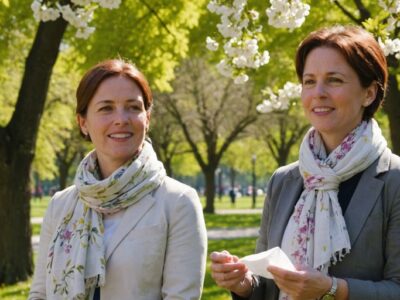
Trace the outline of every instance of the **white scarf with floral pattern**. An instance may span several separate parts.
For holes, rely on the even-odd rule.
[[[131,160],[119,168],[112,175],[100,181],[96,175],[97,163],[97,156],[95,151],[90,152],[81,162],[76,173],[75,184],[78,191],[78,200],[74,209],[62,218],[62,222],[57,229],[50,245],[47,262],[47,270],[48,274],[46,284],[47,294],[51,295],[50,299],[87,299],[94,287],[105,285],[105,246],[103,240],[104,231],[102,218],[102,214],[111,214],[121,210],[135,203],[158,187],[166,176],[165,170],[161,162],[157,160],[156,155],[150,143],[144,142],[143,147],[137,158]]]
[[[304,183],[304,190],[296,204],[293,213],[290,218],[284,234],[281,247],[295,265],[309,266],[326,274],[330,265],[342,260],[345,255],[350,252],[351,246],[345,222],[338,199],[338,190],[339,184],[367,168],[383,153],[387,144],[376,121],[372,119],[368,122],[364,121],[348,134],[339,146],[327,156],[319,133],[313,127],[308,131],[300,147],[299,167]],[[285,293],[281,292],[280,299],[287,299]]]

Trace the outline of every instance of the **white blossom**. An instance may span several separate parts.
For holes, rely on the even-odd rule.
[[[207,37],[206,40],[206,45],[207,49],[209,49],[211,51],[216,51],[218,49],[219,45],[215,40],[209,37]]]
[[[234,0],[233,5],[234,7],[238,9],[242,8],[247,4],[247,0]]]
[[[245,56],[241,55],[241,56],[233,58],[233,61],[232,59],[233,64],[239,68],[242,68],[246,66],[247,64],[247,60]]]
[[[53,21],[59,18],[60,14],[58,10],[53,8],[48,8],[45,10],[41,11],[41,18],[40,18],[43,22],[52,21]]]
[[[34,14],[34,17],[36,21],[40,21],[40,17],[41,3],[38,1],[36,0],[32,2],[31,7],[32,10]]]
[[[388,0],[389,4],[385,2],[388,2],[387,1],[381,0],[378,1],[379,5],[383,8],[383,10],[391,14],[396,14],[400,13],[400,1],[396,0],[392,1]]]
[[[247,0],[233,0],[231,6],[225,2],[223,6],[219,0],[211,0],[207,6],[208,10],[220,16],[220,21],[217,27],[220,37],[217,43],[223,45],[225,59],[221,60],[217,66],[218,71],[224,76],[234,79],[234,82],[240,84],[248,81],[248,75],[244,73],[246,68],[256,69],[269,62],[269,54],[267,50],[261,51],[257,36],[262,30],[262,25],[256,22],[259,18],[259,14],[256,10],[247,8]],[[206,40],[207,48],[212,51],[216,51],[216,39],[211,38]]]
[[[98,2],[101,7],[109,9],[114,9],[119,7],[121,3],[121,0],[96,0],[96,2]]]
[[[260,60],[260,64],[263,65],[267,64],[269,62],[270,58],[269,52],[266,49],[261,56]]]
[[[215,13],[216,13],[217,10],[219,6],[218,5],[216,2],[217,1],[210,1],[207,6],[207,8],[210,12]]]
[[[91,0],[71,0],[71,2],[77,5],[84,6],[88,5],[93,1]]]
[[[251,9],[253,10],[249,10],[250,18],[251,16],[252,20],[258,20],[259,18],[259,12],[255,11],[257,10]]]
[[[392,40],[392,39],[387,38],[384,42],[380,39],[378,39],[378,41],[386,56],[391,55],[395,55],[395,56],[398,60],[400,57],[400,39],[398,38]]]
[[[95,28],[88,25],[93,18],[93,11],[99,6],[110,9],[116,8],[120,6],[121,0],[71,0],[71,4],[61,5],[57,2],[47,2],[44,5],[44,0],[34,0],[31,5],[34,17],[38,22],[41,21],[45,22],[49,21],[53,21],[61,17],[66,20],[69,24],[77,29],[76,37],[81,38],[87,38],[94,32]]]
[[[272,107],[272,103],[270,101],[264,100],[261,104],[257,105],[256,110],[261,113],[269,113],[273,111],[275,109]]]
[[[232,75],[232,68],[226,60],[221,60],[217,65],[216,67],[220,74],[226,77],[229,77],[229,79]]]
[[[301,94],[301,90],[302,88],[300,84],[296,84],[291,82],[286,82],[283,88],[278,90],[278,92],[276,95],[269,87],[262,92],[270,97],[266,98],[268,99],[264,99],[262,103],[258,105],[256,109],[261,113],[269,113],[275,111],[287,110],[290,106],[292,100],[300,98]]]
[[[82,27],[84,28],[79,28],[76,33],[76,36],[79,38],[87,39],[95,30],[95,28],[93,27]]]
[[[242,84],[248,81],[249,77],[245,74],[240,74],[242,75],[238,75],[234,80],[234,83],[237,84]]]
[[[269,24],[275,27],[280,28],[284,28],[293,29],[301,26],[305,20],[305,17],[309,14],[310,6],[301,2],[300,0],[270,0],[271,7],[266,10],[266,13],[269,19]]]

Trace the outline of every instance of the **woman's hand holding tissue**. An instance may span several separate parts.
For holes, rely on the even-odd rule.
[[[252,290],[252,278],[251,273],[248,269],[245,264],[240,262],[237,256],[232,255],[227,251],[225,250],[221,252],[213,252],[210,254],[211,264],[211,275],[217,284],[219,286],[227,289],[241,297],[247,297],[251,294]]]

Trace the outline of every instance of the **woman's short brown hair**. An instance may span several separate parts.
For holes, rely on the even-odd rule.
[[[87,71],[81,80],[77,89],[76,94],[77,102],[76,113],[82,116],[86,115],[88,106],[101,83],[106,79],[115,76],[123,76],[133,81],[140,88],[144,98],[144,106],[146,111],[151,110],[153,99],[151,90],[147,80],[143,74],[132,64],[122,59],[109,59],[111,60],[106,60],[99,63]]]
[[[379,44],[371,34],[362,28],[355,26],[332,26],[334,27],[325,28],[312,32],[302,41],[297,50],[296,57],[296,70],[298,78],[301,83],[307,56],[314,49],[320,47],[329,47],[338,50],[357,74],[363,88],[369,87],[375,80],[378,89],[376,97],[372,103],[364,109],[363,120],[368,120],[372,118],[382,103],[384,98],[388,79],[388,74],[386,58]]]

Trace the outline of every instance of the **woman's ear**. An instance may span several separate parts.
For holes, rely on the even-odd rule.
[[[376,98],[377,93],[378,89],[378,86],[376,81],[373,81],[369,87],[367,87],[366,92],[366,96],[363,105],[364,107],[368,107]]]
[[[79,126],[81,131],[83,135],[87,136],[88,135],[88,131],[86,127],[86,118],[82,116],[79,114],[77,114],[76,117],[78,125]]]

